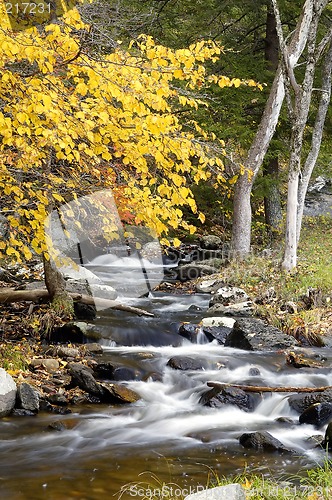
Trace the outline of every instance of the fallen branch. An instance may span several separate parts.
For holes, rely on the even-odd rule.
[[[145,310],[120,303],[116,301],[102,298],[95,298],[90,296],[77,293],[68,293],[75,301],[90,305],[95,305],[106,309],[109,308],[129,312],[141,316],[154,316],[153,314]],[[2,288],[0,291],[0,303],[7,303],[23,301],[39,302],[41,300],[46,300],[50,298],[48,291],[46,289],[24,290],[16,290],[13,288]]]
[[[208,387],[216,388],[221,390],[227,387],[233,387],[244,391],[251,392],[284,392],[286,393],[291,392],[306,393],[319,392],[323,392],[327,390],[332,390],[332,386],[316,387],[312,388],[304,387],[275,387],[257,386],[239,385],[227,383],[211,382],[207,382]]]

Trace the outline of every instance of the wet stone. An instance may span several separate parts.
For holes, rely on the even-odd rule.
[[[11,416],[18,417],[36,416],[37,414],[36,412],[29,410],[21,408],[16,408],[11,412]]]
[[[173,356],[175,357],[170,358],[166,365],[170,367],[171,368],[177,370],[200,370],[204,368],[205,366],[205,361],[189,357],[181,356]]]
[[[48,396],[47,397],[48,401],[53,405],[62,406],[67,406],[68,404],[68,399],[62,394],[57,393],[55,394],[51,394]]]
[[[284,452],[291,453],[292,451],[288,449],[277,439],[273,437],[270,433],[265,431],[260,431],[262,432],[245,433],[240,436],[239,441],[242,446],[246,448],[250,448],[266,452]]]
[[[23,409],[28,410],[34,412],[38,412],[39,408],[39,399],[40,399],[38,391],[29,384],[24,382],[18,386],[17,391],[17,407]]]
[[[181,324],[178,331],[179,335],[180,335],[188,340],[193,343],[197,343],[198,329],[198,325],[196,324],[188,323],[185,323]]]
[[[332,418],[332,403],[315,403],[307,408],[307,409],[303,411],[299,418],[299,424],[309,424],[314,425],[319,428],[329,422]]]
[[[314,392],[310,393],[294,394],[289,397],[288,400],[289,405],[291,408],[299,413],[303,413],[307,408],[316,403],[332,403],[332,390],[327,390],[322,392]]]
[[[120,404],[133,403],[141,399],[138,393],[120,384],[101,384],[104,391],[103,398],[104,402],[109,402],[115,404]]]
[[[234,405],[247,412],[252,411],[257,404],[261,401],[261,396],[257,394],[248,394],[244,391],[240,389],[232,387],[225,387],[221,389],[219,388],[214,388],[207,392],[202,395],[200,399],[199,403],[205,406],[215,408],[220,408],[225,405]]]
[[[50,423],[47,428],[48,430],[53,431],[61,432],[67,429],[64,423],[60,421],[55,421]]]

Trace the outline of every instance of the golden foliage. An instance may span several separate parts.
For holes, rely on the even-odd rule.
[[[212,156],[208,148],[210,137],[196,125],[190,133],[184,130],[174,109],[186,106],[197,108],[200,102],[189,96],[188,92],[175,90],[174,81],[182,80],[188,89],[213,82],[221,86],[240,86],[243,82],[238,79],[206,76],[205,61],[219,59],[222,48],[214,42],[199,42],[186,49],[174,50],[156,44],[150,36],[142,36],[126,51],[120,48],[100,59],[90,57],[81,45],[81,39],[90,27],[84,25],[77,10],[73,9],[63,16],[61,23],[47,25],[42,31],[32,28],[16,33],[5,27],[0,31],[0,101],[0,194],[3,212],[7,216],[10,228],[10,237],[7,244],[2,243],[0,251],[19,259],[22,254],[27,260],[32,256],[29,247],[38,253],[47,253],[47,248],[44,237],[44,221],[51,207],[99,189],[113,188],[117,200],[131,217],[131,223],[148,225],[159,235],[167,236],[169,227],[176,228],[182,224],[193,231],[182,219],[181,206],[187,205],[195,214],[198,210],[189,183],[208,179],[211,166],[221,173],[223,166],[221,159]],[[205,216],[199,212],[198,217],[203,222]]]

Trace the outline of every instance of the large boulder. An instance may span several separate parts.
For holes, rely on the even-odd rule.
[[[203,332],[210,343],[216,339],[219,344],[224,345],[227,337],[231,331],[231,328],[226,326],[203,326],[202,328]]]
[[[228,484],[230,485],[221,486],[209,489],[205,489],[189,495],[184,498],[184,500],[245,500],[246,498],[245,492],[240,484]]]
[[[260,451],[269,452],[283,452],[290,453],[291,451],[284,446],[280,441],[272,436],[269,432],[265,431],[260,431],[262,432],[245,433],[240,436],[239,441],[242,446],[246,448],[252,448]]]
[[[285,334],[277,328],[269,325],[260,319],[248,318],[243,318],[236,321],[232,330],[226,339],[225,346],[237,348],[250,351],[257,350],[265,350],[284,349],[293,347],[299,343],[292,337]]]
[[[6,372],[3,368],[0,368],[0,417],[3,417],[7,415],[11,412],[15,405],[16,395],[17,389],[16,384],[11,375]]]

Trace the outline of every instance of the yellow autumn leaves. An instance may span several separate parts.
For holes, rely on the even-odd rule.
[[[218,59],[223,49],[215,42],[200,42],[185,49],[174,50],[155,44],[151,37],[143,36],[127,51],[120,48],[103,57],[93,58],[80,46],[83,32],[89,39],[89,28],[83,24],[77,10],[73,9],[63,16],[61,23],[51,24],[40,30],[33,28],[17,33],[4,29],[0,33],[0,195],[13,237],[6,246],[2,243],[0,250],[19,258],[20,251],[26,259],[30,257],[30,247],[39,254],[46,251],[43,229],[43,223],[50,207],[100,189],[119,188],[119,202],[134,214],[134,224],[148,224],[159,235],[167,236],[169,229],[181,226],[190,232],[195,231],[183,218],[183,212],[179,207],[188,206],[195,214],[198,210],[189,184],[209,178],[211,165],[220,173],[223,169],[222,161],[212,155],[209,149],[209,141],[214,139],[193,122],[190,133],[184,130],[173,107],[197,107],[201,103],[189,94],[190,88],[215,83],[221,87],[242,85],[242,81],[221,76],[207,76],[204,61]],[[182,80],[189,92],[176,90],[173,80]],[[205,215],[198,213],[198,217],[203,223]]]

